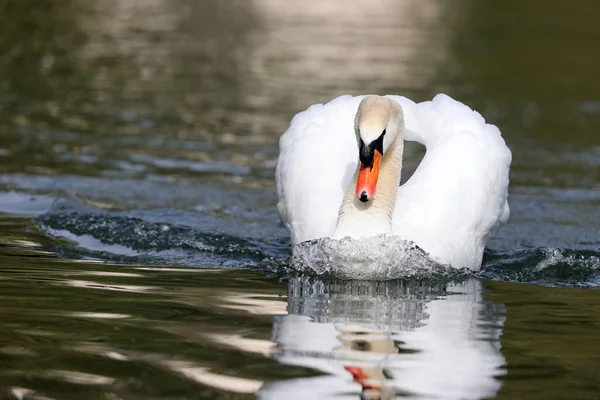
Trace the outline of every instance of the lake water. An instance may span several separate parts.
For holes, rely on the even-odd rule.
[[[314,398],[383,399],[398,397],[432,399],[597,399],[600,394],[600,110],[599,2],[589,0],[570,5],[562,1],[376,0],[372,2],[247,0],[81,0],[39,1],[4,1],[0,12],[0,399],[184,399],[217,398],[310,399]],[[296,112],[343,94],[392,93],[423,101],[442,91],[480,111],[487,120],[499,126],[513,154],[510,193],[511,219],[489,243],[481,273],[445,280],[360,282],[286,274],[284,268],[291,251],[289,239],[276,214],[274,178],[278,139]],[[408,144],[406,163],[409,176],[424,153],[420,145]]]

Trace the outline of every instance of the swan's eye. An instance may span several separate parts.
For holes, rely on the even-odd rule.
[[[386,129],[384,129],[381,136],[384,136],[386,133]]]

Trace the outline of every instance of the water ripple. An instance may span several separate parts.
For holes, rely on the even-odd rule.
[[[479,275],[491,279],[534,283],[555,286],[577,286],[600,287],[600,252],[591,250],[581,250],[550,248],[534,248],[517,251],[501,251],[487,250],[484,259],[484,267]]]
[[[149,222],[138,218],[97,212],[74,211],[43,214],[36,219],[47,233],[63,238],[75,243],[76,247],[66,246],[58,250],[62,255],[71,258],[77,254],[115,262],[129,262],[150,261],[150,264],[166,264],[179,263],[198,266],[218,266],[241,267],[256,263],[272,255],[256,240],[220,233],[207,233],[190,227],[168,223]]]

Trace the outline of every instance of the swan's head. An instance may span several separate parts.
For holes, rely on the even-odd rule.
[[[378,96],[366,96],[361,100],[355,119],[355,129],[359,150],[360,167],[356,189],[356,196],[363,202],[367,202],[374,197],[379,173],[380,162],[397,138],[402,135],[403,123],[403,111],[398,103],[386,97]],[[402,136],[398,140],[403,140]]]

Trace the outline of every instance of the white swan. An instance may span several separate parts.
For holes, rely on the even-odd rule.
[[[341,96],[326,104],[313,105],[293,118],[289,128],[280,138],[280,150],[276,172],[279,217],[291,235],[293,244],[324,237],[339,239],[347,236],[358,239],[383,233],[390,233],[414,242],[430,254],[434,260],[460,268],[479,269],[487,240],[496,228],[509,218],[508,193],[509,170],[512,156],[497,127],[486,123],[480,114],[448,96],[440,94],[431,101],[416,104],[403,96]],[[426,146],[426,154],[412,177],[403,185],[399,187],[404,140],[416,141]]]

